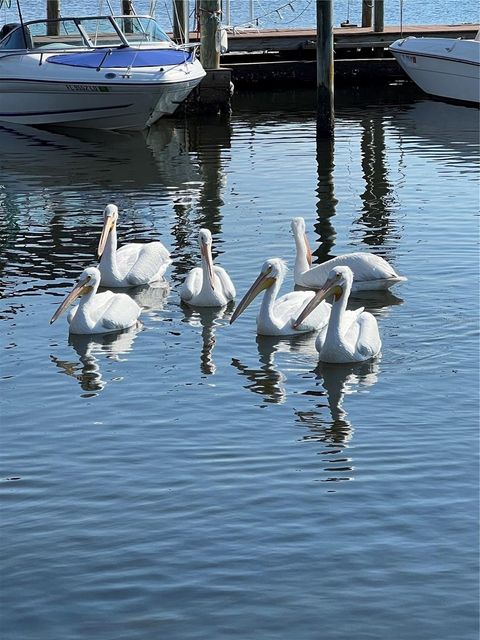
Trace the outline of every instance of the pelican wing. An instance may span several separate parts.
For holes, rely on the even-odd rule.
[[[284,295],[277,299],[275,306],[275,315],[280,321],[284,325],[288,323],[290,327],[307,304],[315,295],[313,291],[295,291]],[[331,306],[325,302],[321,302],[302,323],[298,329],[304,331],[316,330],[328,323]]]
[[[181,299],[187,302],[191,300],[194,296],[198,295],[202,287],[203,277],[203,273],[201,267],[195,267],[188,273],[182,286],[180,293]]]
[[[356,351],[365,358],[369,358],[379,353],[381,346],[381,340],[379,334],[377,321],[371,313],[365,312],[359,316],[357,323],[358,333],[356,343]]]
[[[146,244],[132,243],[123,246],[116,252],[117,265],[119,272],[125,277],[129,284],[133,286],[142,284],[159,279],[163,274],[170,263],[171,263],[170,254],[161,242],[151,242]]]
[[[406,280],[406,278],[399,276],[390,264],[383,258],[374,254],[363,252],[357,252],[338,256],[318,265],[313,266],[312,268],[296,277],[296,282],[304,286],[309,286],[320,288],[326,280],[331,269],[337,266],[348,266],[352,271],[354,275],[354,287],[358,286],[358,283],[363,283],[372,282],[372,288],[375,288],[374,283],[377,281],[386,281],[387,286]]]
[[[234,286],[226,270],[218,266],[214,266],[214,272],[220,281],[221,286],[224,294],[227,300],[233,300],[236,295],[236,291]]]
[[[133,325],[136,321],[140,314],[141,308],[126,294],[112,294],[109,303],[103,311],[101,318],[101,323],[104,328],[114,331],[124,329]]]

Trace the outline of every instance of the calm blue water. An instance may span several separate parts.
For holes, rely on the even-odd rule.
[[[230,0],[230,23],[234,26],[240,28],[253,25],[262,28],[277,28],[282,29],[315,27],[316,23],[316,2],[312,0],[253,0],[253,12],[251,16],[249,0]],[[402,19],[404,24],[445,24],[476,23],[480,22],[480,8],[477,0],[428,0],[420,2],[416,0],[403,0],[403,13],[400,0],[385,0],[384,7],[385,24],[399,25]],[[361,14],[362,0],[334,0],[334,23],[336,27],[346,20],[361,26]],[[96,14],[101,10],[108,11],[107,0],[61,0],[62,15]],[[156,16],[164,27],[169,29],[172,23],[172,14],[173,0],[164,0],[154,3]],[[37,0],[33,2],[21,2],[22,9],[25,19],[41,18],[45,17],[46,0]],[[148,0],[138,0],[134,3],[138,13],[148,13],[152,3]],[[13,7],[9,10],[5,8],[0,11],[0,19],[5,16],[5,22],[17,17],[16,12]],[[189,0],[190,26],[194,27],[194,0]],[[121,4],[118,0],[110,0],[114,11],[118,11]],[[223,20],[227,22],[227,3],[223,2]]]
[[[473,640],[478,635],[478,158],[478,110],[422,99],[380,105],[370,97],[338,95],[335,142],[316,149],[311,92],[236,97],[231,121],[199,119],[164,121],[148,134],[67,134],[0,126],[1,448],[1,640],[174,640],[248,639],[277,640]],[[386,257],[409,281],[390,292],[352,300],[352,306],[365,305],[377,315],[383,342],[381,358],[356,366],[318,366],[312,336],[280,341],[256,338],[254,320],[257,302],[229,327],[230,310],[198,312],[180,305],[178,289],[186,271],[198,262],[197,231],[203,225],[212,229],[216,261],[228,269],[241,297],[268,256],[282,256],[293,267],[294,243],[289,231],[291,217],[303,214],[318,257],[363,249]],[[173,252],[165,286],[133,292],[145,307],[140,330],[96,341],[69,338],[65,317],[50,327],[49,318],[82,269],[93,262],[105,204],[114,201],[120,206],[119,241],[161,239]]]

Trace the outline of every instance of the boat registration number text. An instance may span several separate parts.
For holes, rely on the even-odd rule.
[[[67,90],[74,92],[109,92],[109,88],[105,86],[92,85],[72,84],[66,84]]]
[[[404,58],[408,61],[413,64],[416,64],[416,56],[411,55],[407,54],[402,54]]]

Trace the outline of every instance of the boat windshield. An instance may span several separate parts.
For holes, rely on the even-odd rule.
[[[10,29],[4,38],[0,40],[0,49],[21,49],[46,50],[76,48],[107,48],[131,45],[135,47],[151,47],[168,46],[172,44],[171,40],[154,19],[148,16],[133,16],[104,16],[33,21],[25,23],[23,29],[21,25],[9,25]]]

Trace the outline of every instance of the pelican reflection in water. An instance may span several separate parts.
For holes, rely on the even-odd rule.
[[[321,442],[327,446],[321,451],[324,470],[328,475],[326,481],[332,482],[352,479],[354,470],[352,458],[345,451],[353,435],[354,429],[345,406],[346,397],[353,394],[365,392],[377,382],[380,370],[380,362],[378,358],[369,361],[345,364],[319,363],[315,371],[317,381],[315,389],[304,392],[305,396],[318,399],[313,409],[296,411],[297,419],[300,424],[308,427],[309,433],[301,438],[306,442]],[[330,415],[326,416],[324,411],[327,407]]]
[[[69,344],[78,356],[79,361],[62,360],[54,355],[50,356],[52,362],[65,374],[78,380],[82,390],[86,392],[88,396],[97,394],[104,389],[108,382],[102,372],[102,361],[122,361],[132,349],[134,340],[143,327],[139,323],[135,326],[122,332],[106,334],[86,335],[69,334]]]
[[[202,344],[200,358],[200,371],[208,376],[216,373],[216,366],[213,359],[213,352],[216,342],[216,332],[218,328],[222,326],[222,319],[227,317],[231,311],[233,303],[223,307],[191,307],[184,303],[181,308],[185,315],[185,321],[193,327],[201,327]]]
[[[248,382],[244,388],[262,396],[266,402],[279,404],[285,402],[287,397],[287,390],[286,386],[287,376],[277,368],[275,361],[278,354],[298,354],[303,361],[308,354],[313,363],[316,359],[315,338],[314,334],[300,334],[293,339],[287,339],[275,336],[269,336],[257,335],[256,340],[260,367],[250,367],[243,363],[238,358],[233,358],[231,363]]]

